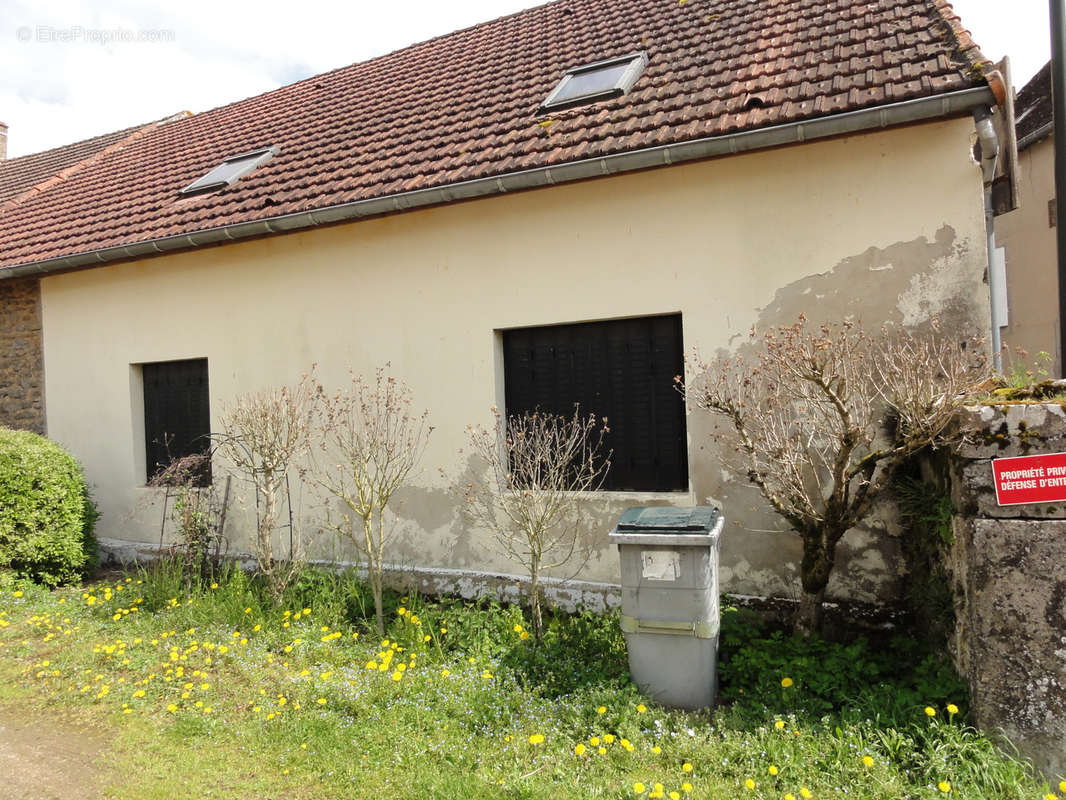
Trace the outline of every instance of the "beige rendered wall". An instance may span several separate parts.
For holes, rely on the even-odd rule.
[[[1007,349],[1004,359],[1004,370],[1009,372],[1016,363],[1021,369],[1039,366],[1058,376],[1062,375],[1061,367],[1056,232],[1049,219],[1049,204],[1055,196],[1053,138],[1049,137],[1019,153],[1019,208],[996,219],[996,244],[1006,250],[1009,325],[1001,329],[1001,338]],[[1050,366],[1036,358],[1041,351],[1051,354],[1053,362]],[[1028,355],[1019,354],[1015,348],[1023,349]]]
[[[291,382],[314,361],[326,386],[343,382],[348,366],[368,373],[384,362],[411,384],[436,427],[417,486],[406,492],[392,561],[404,565],[518,572],[494,554],[484,532],[470,530],[458,516],[440,466],[453,478],[468,465],[461,451],[466,424],[490,421],[489,406],[502,403],[497,331],[504,328],[682,312],[685,348],[708,354],[740,345],[751,326],[853,313],[870,323],[888,319],[915,324],[936,315],[958,329],[985,331],[988,317],[980,173],[970,154],[973,121],[962,119],[573,184],[51,277],[42,281],[49,432],[82,459],[102,507],[101,535],[151,543],[159,537],[159,510],[145,506],[141,399],[134,363],[208,357],[212,415],[236,393]],[[585,535],[594,554],[580,577],[592,581],[618,581],[617,554],[607,546],[606,532],[624,507],[649,503],[722,502],[727,516],[721,576],[724,589],[740,594],[796,596],[798,541],[725,463],[710,441],[708,421],[698,411],[689,415],[690,488],[682,493],[590,497],[599,521]],[[852,531],[845,541],[831,595],[874,601],[894,593],[900,564],[885,521],[877,520],[870,531]],[[228,530],[234,549],[247,549],[247,512],[243,524]],[[306,491],[298,501],[310,529],[319,510]],[[323,539],[319,552],[340,558],[352,555]]]

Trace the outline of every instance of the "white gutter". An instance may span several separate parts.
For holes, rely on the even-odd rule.
[[[1002,372],[1001,336],[999,326],[1000,314],[998,293],[994,289],[995,249],[994,216],[992,197],[992,189],[1000,149],[998,138],[991,120],[991,108],[975,108],[973,114],[981,147],[981,161],[984,189],[987,247],[987,269],[990,303],[991,325],[991,345],[994,369],[998,373]]]
[[[0,268],[0,280],[95,266],[113,261],[142,257],[257,236],[311,228],[320,225],[475,198],[731,154],[800,143],[823,138],[954,116],[996,103],[991,88],[983,87],[746,132],[644,149],[407,192],[254,221],[240,223],[125,245],[114,246],[72,255]]]

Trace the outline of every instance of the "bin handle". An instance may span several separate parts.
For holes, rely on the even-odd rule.
[[[671,621],[643,620],[620,613],[620,627],[624,633],[641,633],[675,635],[688,635],[703,639],[711,639],[717,636],[719,632],[719,626],[717,621],[698,620],[694,621]]]

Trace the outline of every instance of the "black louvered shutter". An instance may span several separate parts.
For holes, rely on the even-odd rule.
[[[688,488],[687,449],[683,398],[674,387],[674,377],[682,372],[683,351],[680,315],[509,330],[503,333],[507,414],[519,414],[537,409],[554,414],[571,415],[577,403],[583,412],[607,418],[610,431],[605,441],[612,452],[612,465],[603,487],[611,490],[668,491]]]
[[[173,460],[195,453],[203,453],[209,450],[210,419],[209,404],[208,371],[206,358],[143,364],[142,371],[144,398],[147,473],[149,481]],[[199,477],[201,483],[210,482],[210,471]]]

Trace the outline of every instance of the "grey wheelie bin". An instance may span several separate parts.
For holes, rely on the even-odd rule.
[[[618,545],[621,568],[622,602],[620,622],[626,641],[631,676],[639,688],[662,705],[687,709],[707,708],[714,705],[717,685],[717,649],[720,618],[718,580],[719,538],[725,521],[719,509],[708,506],[684,508],[672,507],[635,507],[624,511],[608,540]]]

